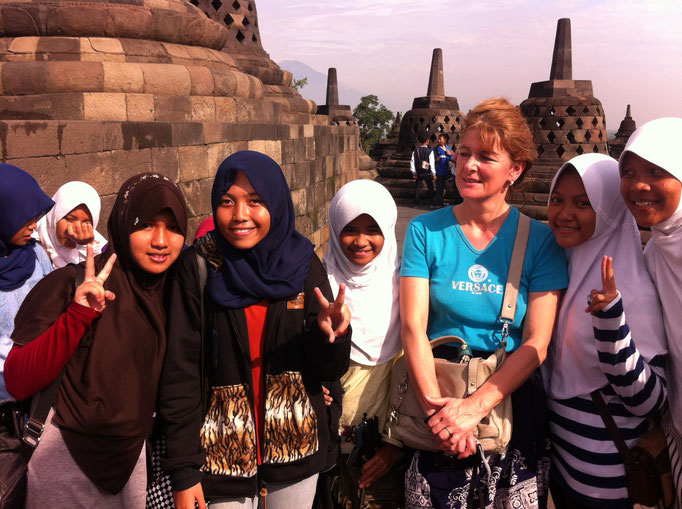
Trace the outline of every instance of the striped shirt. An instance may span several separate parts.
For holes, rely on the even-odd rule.
[[[552,441],[552,474],[569,496],[581,504],[602,508],[624,508],[632,506],[628,499],[625,472],[621,457],[590,396],[586,394],[565,400],[549,399],[550,434]],[[664,356],[657,356],[648,363],[640,356],[625,319],[622,301],[619,295],[611,304],[592,318],[596,347],[601,368],[608,382],[600,391],[628,447],[632,447],[649,428],[649,417],[654,416],[663,404],[666,397],[664,374]]]

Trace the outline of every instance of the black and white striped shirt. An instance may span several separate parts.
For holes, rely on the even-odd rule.
[[[549,415],[552,444],[552,475],[570,497],[585,505],[602,508],[632,507],[628,500],[625,472],[622,459],[589,394],[565,400],[549,399]],[[606,308],[592,317],[596,347],[601,368],[609,384],[601,389],[604,399],[627,445],[631,448],[649,428],[649,418],[657,413],[665,401],[664,356],[657,356],[648,363],[640,356],[626,320],[620,295]]]

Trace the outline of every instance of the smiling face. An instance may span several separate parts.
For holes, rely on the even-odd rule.
[[[374,219],[369,214],[362,214],[346,225],[341,232],[339,236],[339,242],[344,255],[352,262],[359,265],[365,265],[375,259],[380,253],[384,244],[384,237],[380,228]]]
[[[56,227],[57,239],[61,245],[69,249],[73,249],[77,247],[77,244],[67,236],[67,226],[71,223],[78,222],[92,224],[92,217],[89,210],[86,205],[82,204],[72,210],[63,218],[57,223]]]
[[[142,222],[137,230],[130,234],[129,240],[131,253],[133,260],[142,270],[154,274],[160,274],[167,270],[178,257],[184,244],[184,237],[173,214],[168,210],[163,210],[147,221]]]
[[[463,137],[458,150],[456,178],[457,187],[463,199],[481,200],[496,198],[504,200],[509,184],[517,179],[523,173],[524,163],[513,162],[508,152],[500,146],[499,140],[490,148],[484,148],[481,144],[479,129],[471,128]]]
[[[253,248],[266,236],[270,229],[271,217],[268,209],[243,172],[239,170],[238,175],[233,184],[220,199],[216,212],[216,223],[222,235],[233,247],[243,250]]]
[[[22,226],[12,237],[9,241],[9,244],[20,247],[27,245],[31,239],[32,232],[37,228],[37,221],[39,220],[40,216],[31,219]]]
[[[548,210],[548,222],[558,244],[565,248],[575,247],[589,240],[594,233],[596,226],[596,215],[591,205],[581,178],[575,169],[570,168],[563,171],[550,195]]]
[[[620,170],[621,181],[620,190],[627,206],[639,225],[645,227],[651,227],[671,217],[675,212],[679,203],[682,189],[682,183],[668,172],[633,153],[629,151],[624,157]]]

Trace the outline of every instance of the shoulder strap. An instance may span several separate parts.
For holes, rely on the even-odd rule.
[[[30,414],[25,423],[22,435],[22,441],[20,447],[20,453],[26,462],[28,462],[39,443],[44,430],[44,426],[56,396],[66,368],[64,368],[54,381],[45,389],[39,393],[33,396]],[[75,264],[76,271],[74,288],[78,288],[84,281],[85,277],[85,269],[83,265]]]
[[[200,313],[201,334],[200,347],[200,372],[201,390],[202,400],[206,390],[205,357],[206,320],[205,317],[205,301],[204,296],[207,277],[207,264],[206,259],[195,250],[196,259],[199,278]]]
[[[632,463],[634,460],[604,400],[600,391],[595,389],[590,395],[602,419],[606,428],[611,436],[614,443],[623,461],[626,465]]]
[[[513,323],[515,316],[517,304],[517,299],[525,256],[529,236],[530,226],[530,218],[519,211],[519,218],[515,240],[504,294],[502,310],[499,318],[504,322]]]

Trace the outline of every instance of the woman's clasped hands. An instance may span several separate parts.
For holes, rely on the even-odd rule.
[[[95,275],[95,271],[94,254],[92,244],[87,245],[87,256],[85,264],[85,275],[84,282],[77,287],[73,300],[78,304],[88,307],[98,312],[102,312],[106,307],[108,303],[112,302],[115,298],[115,294],[104,288],[104,284],[110,274],[116,260],[116,253],[109,258],[99,274]]]
[[[425,421],[438,441],[438,449],[445,453],[456,456],[460,459],[468,457],[476,452],[476,440],[473,433],[476,427],[488,412],[479,405],[474,396],[468,398],[434,397],[426,395],[424,400],[437,410]]]

